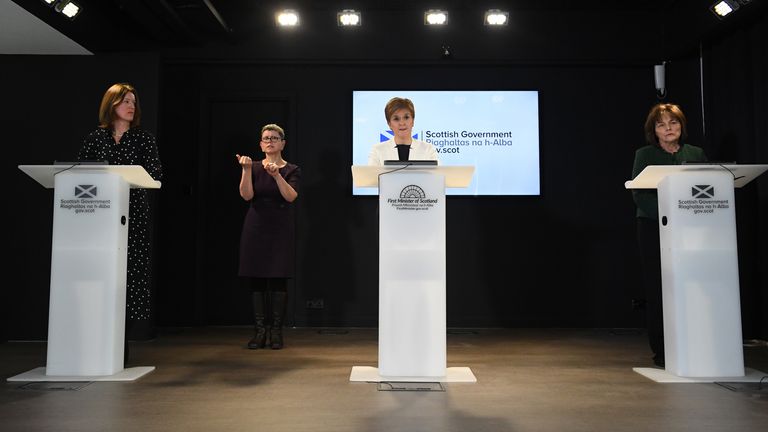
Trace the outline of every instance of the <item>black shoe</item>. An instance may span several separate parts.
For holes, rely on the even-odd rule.
[[[657,366],[663,368],[665,367],[665,359],[663,354],[655,354],[653,358],[653,364]]]
[[[266,329],[263,325],[263,320],[260,327],[257,324],[254,337],[249,341],[247,345],[248,349],[254,350],[256,349],[265,348],[266,344]]]
[[[271,349],[276,350],[283,349],[284,346],[282,334],[282,328],[277,329],[273,328],[271,333],[270,344]]]

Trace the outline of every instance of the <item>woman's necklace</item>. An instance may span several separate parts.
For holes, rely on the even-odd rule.
[[[280,162],[273,162],[279,167],[277,168],[281,168],[284,167],[287,163],[286,161],[281,158],[279,161]],[[262,165],[266,167],[267,164],[272,163],[266,158],[262,160]]]
[[[117,132],[119,131],[113,129],[112,131],[112,135],[115,139],[120,140],[123,135],[128,131],[126,130],[121,132]]]
[[[677,153],[680,149],[680,145],[677,143],[673,144],[662,144],[661,146],[664,151],[670,154],[674,154]]]

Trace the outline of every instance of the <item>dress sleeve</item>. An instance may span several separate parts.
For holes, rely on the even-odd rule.
[[[294,170],[288,172],[285,178],[286,182],[298,193],[300,192],[301,168],[297,166]]]
[[[707,162],[708,160],[708,159],[702,147],[700,150],[700,156],[699,156],[701,161],[703,162]]]
[[[378,151],[377,150],[376,145],[374,145],[373,147],[372,145],[370,152],[369,151],[368,164],[370,166],[379,166],[383,165]]]
[[[78,161],[95,160],[99,159],[102,156],[99,156],[99,148],[97,136],[97,132],[91,132],[84,138],[83,143],[78,153],[77,158]]]
[[[633,189],[632,193],[635,204],[642,214],[644,214],[655,219],[658,219],[658,204],[657,191],[654,189]],[[638,151],[636,151],[633,165],[632,180],[649,164],[646,158],[639,149]]]
[[[141,164],[154,180],[158,181],[162,180],[162,165],[160,159],[155,137],[152,134],[146,133],[144,139]]]
[[[431,143],[427,143],[425,142],[428,147],[428,153],[429,159],[434,160],[436,160],[440,165],[438,154],[435,147]]]

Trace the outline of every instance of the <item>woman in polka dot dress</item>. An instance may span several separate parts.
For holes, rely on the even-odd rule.
[[[104,95],[99,110],[99,127],[87,136],[78,155],[79,160],[107,161],[112,165],[141,165],[151,176],[154,180],[161,180],[162,170],[155,138],[152,134],[139,128],[141,112],[138,96],[133,86],[125,83],[118,83],[111,86]],[[149,221],[150,207],[146,189],[130,189],[130,195],[127,273],[126,332],[141,321],[148,325],[151,314],[151,241]]]

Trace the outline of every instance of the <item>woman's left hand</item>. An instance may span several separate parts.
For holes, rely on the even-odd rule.
[[[276,164],[272,163],[267,163],[264,167],[266,172],[273,177],[279,176],[280,175],[279,171],[279,167]]]

